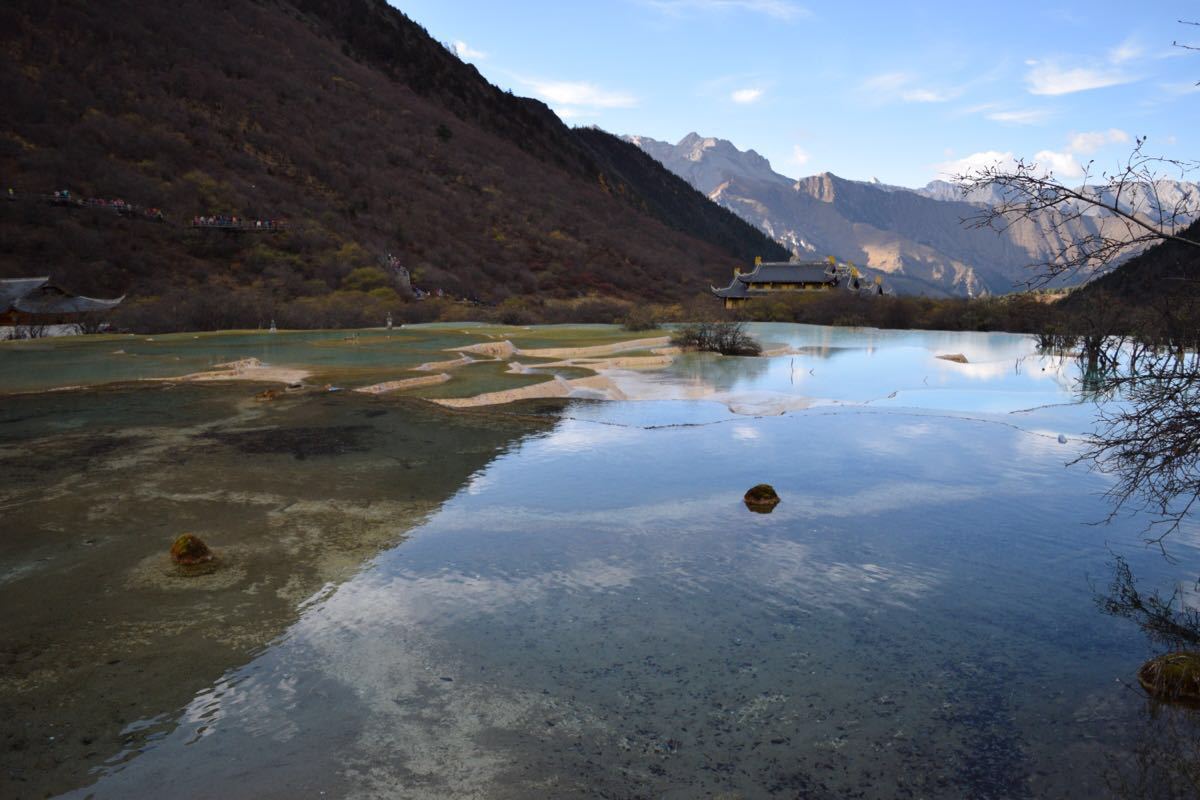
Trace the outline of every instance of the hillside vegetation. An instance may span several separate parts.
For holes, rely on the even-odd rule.
[[[15,0],[0,7],[0,87],[7,102],[0,134],[0,176],[17,199],[0,204],[0,277],[47,274],[79,294],[128,296],[121,322],[142,329],[195,329],[262,325],[272,318],[291,326],[380,324],[388,312],[403,320],[431,313],[402,298],[380,258],[392,252],[411,270],[415,286],[492,304],[513,296],[566,299],[593,296],[673,302],[693,296],[755,257],[786,258],[782,248],[672,175],[632,145],[597,130],[570,130],[542,103],[501,92],[383,0],[184,0],[172,4]],[[45,197],[62,188],[80,197],[113,198],[163,210],[165,221],[121,216],[106,208],[53,207]],[[278,233],[239,233],[190,227],[193,217],[213,214],[289,221]]]

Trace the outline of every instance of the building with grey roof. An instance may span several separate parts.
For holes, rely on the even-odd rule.
[[[723,300],[725,308],[734,308],[754,298],[785,292],[797,292],[826,291],[839,288],[865,294],[883,294],[882,285],[877,281],[871,284],[851,265],[831,261],[787,262],[757,262],[753,271],[744,273],[737,269],[729,286],[722,288],[710,287],[712,292]]]
[[[0,279],[0,326],[65,325],[82,323],[85,318],[106,313],[116,308],[124,300],[124,296],[113,299],[100,299],[76,295],[55,284],[47,277]]]

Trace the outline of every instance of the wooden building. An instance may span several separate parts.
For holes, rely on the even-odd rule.
[[[830,259],[826,261],[790,262],[763,262],[756,260],[754,271],[743,273],[739,268],[735,268],[733,279],[729,286],[722,288],[710,287],[712,292],[724,301],[724,308],[735,308],[757,297],[770,296],[777,293],[828,291],[839,288],[865,294],[884,294],[883,286],[878,279],[873,283],[868,283],[853,266]]]
[[[5,279],[0,280],[0,326],[32,326],[81,325],[116,308],[123,301],[124,296],[113,299],[99,299],[75,295],[54,284],[48,277]]]

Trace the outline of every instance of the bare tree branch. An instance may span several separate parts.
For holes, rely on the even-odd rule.
[[[1181,180],[1200,170],[1200,163],[1144,154],[1145,138],[1139,138],[1122,168],[1113,173],[1102,172],[1091,181],[1092,161],[1087,164],[1079,186],[1068,186],[1035,162],[1019,160],[1012,166],[996,164],[954,177],[967,195],[984,190],[998,190],[1003,201],[983,207],[980,213],[963,221],[971,227],[1004,231],[1021,222],[1047,230],[1058,243],[1047,259],[1030,265],[1033,272],[1030,285],[1043,285],[1055,279],[1081,273],[1090,276],[1112,267],[1123,259],[1159,242],[1172,241],[1200,248],[1200,241],[1180,235],[1180,231],[1200,214],[1200,197],[1196,191],[1184,191],[1168,199],[1161,194],[1168,176]]]

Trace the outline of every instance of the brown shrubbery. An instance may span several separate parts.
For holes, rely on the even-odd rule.
[[[671,343],[684,349],[705,352],[715,352],[723,355],[742,356],[757,356],[761,354],[762,348],[758,341],[745,332],[744,323],[740,322],[713,322],[691,323],[677,330],[671,337]]]

